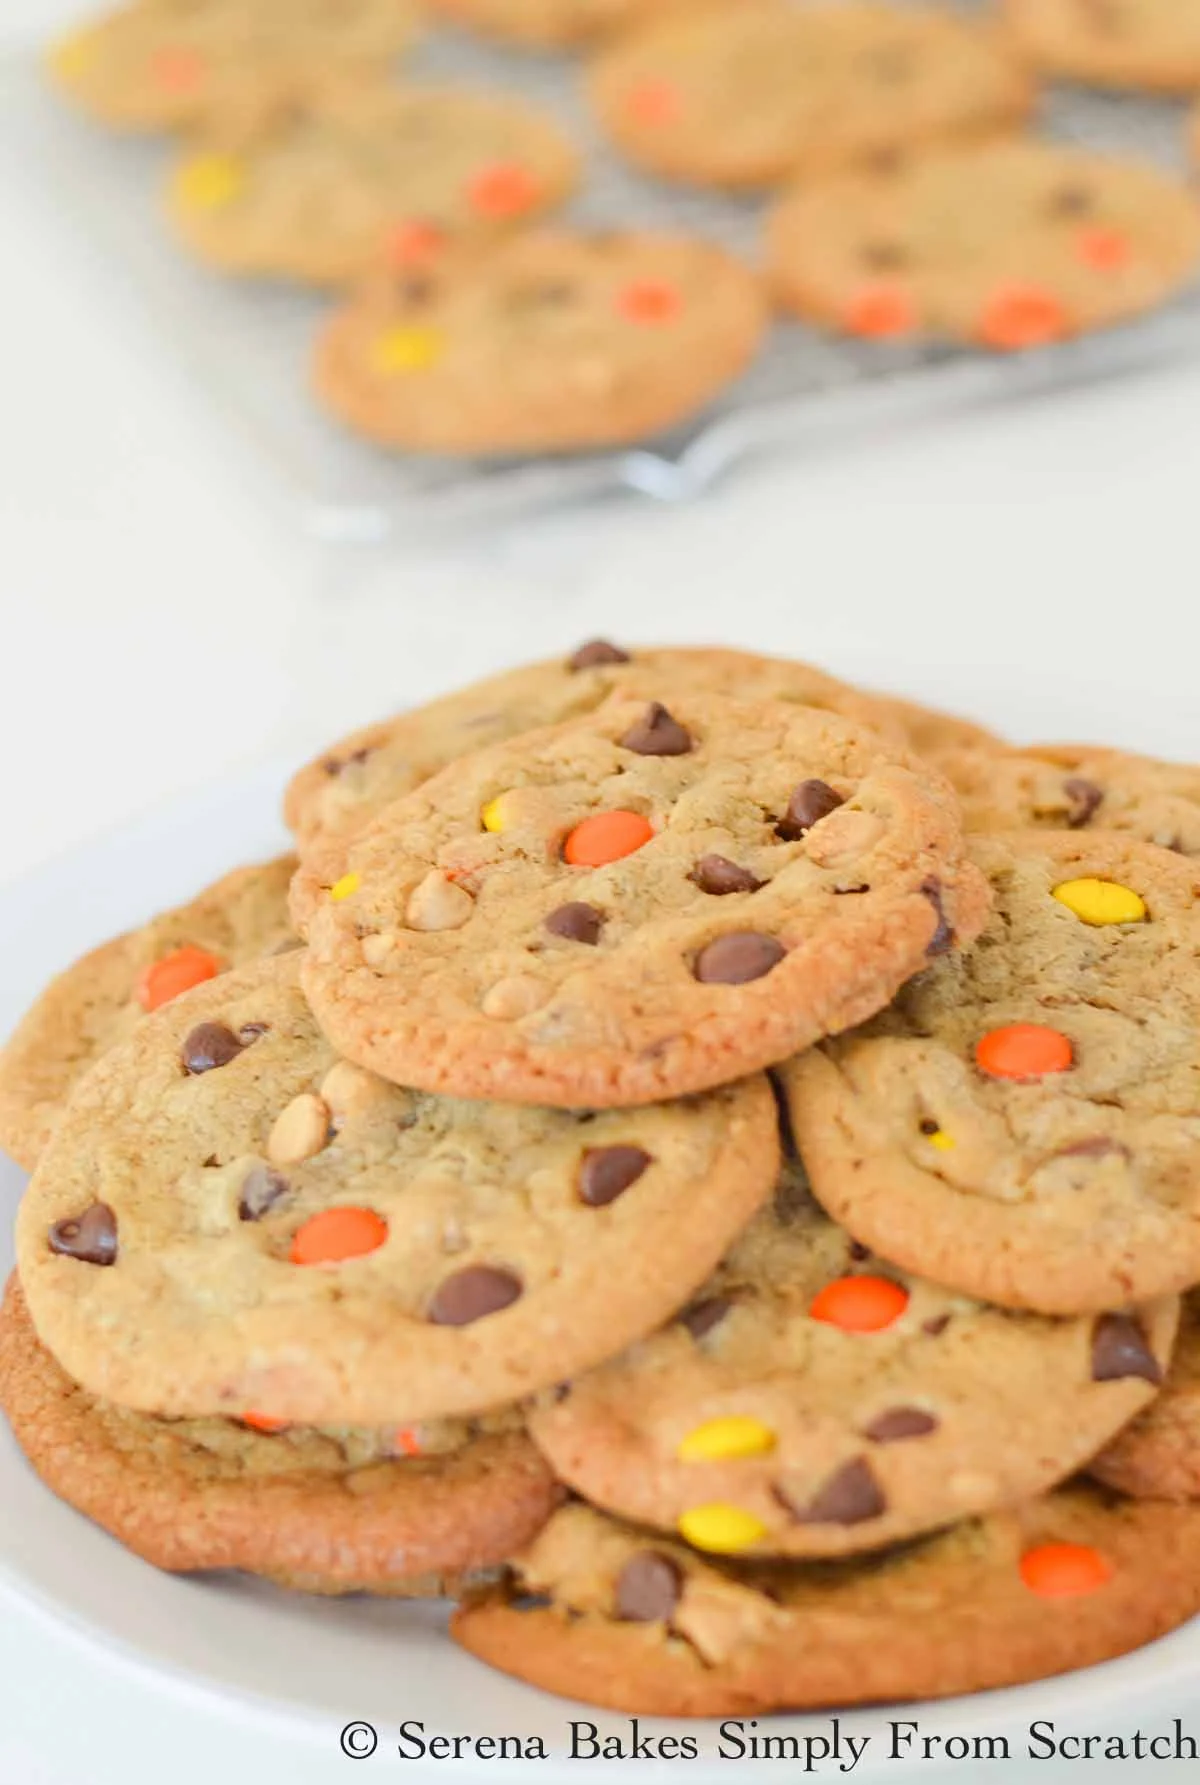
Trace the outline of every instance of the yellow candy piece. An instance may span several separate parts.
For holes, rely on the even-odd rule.
[[[192,157],[178,168],[175,178],[176,193],[182,203],[194,209],[213,210],[221,208],[237,198],[245,186],[245,171],[243,165],[232,157],[216,154],[205,154]]]
[[[52,73],[64,81],[72,81],[83,77],[94,63],[94,33],[86,30],[72,33],[52,45],[48,53],[47,62]]]
[[[484,829],[490,833],[499,833],[504,829],[503,810],[505,795],[500,795],[490,801],[482,808],[480,816]]]
[[[1094,927],[1141,922],[1147,920],[1148,912],[1144,900],[1133,890],[1119,883],[1095,878],[1082,878],[1061,884],[1053,889],[1053,896],[1075,914],[1083,922]]]
[[[330,897],[333,902],[341,902],[347,899],[360,889],[361,877],[356,873],[351,872],[343,876],[333,884],[330,890]]]
[[[695,1548],[715,1553],[735,1553],[751,1547],[766,1535],[766,1526],[755,1516],[735,1506],[719,1502],[688,1509],[679,1519],[679,1530],[684,1539]]]
[[[776,1434],[760,1421],[748,1416],[726,1416],[709,1420],[689,1433],[680,1443],[677,1452],[678,1459],[685,1462],[734,1460],[766,1454],[775,1448]]]
[[[396,326],[380,336],[375,345],[374,356],[377,367],[385,375],[424,370],[433,366],[441,356],[442,342],[438,332],[430,328],[407,326]]]
[[[948,1151],[954,1148],[955,1143],[951,1136],[939,1129],[926,1136],[929,1145],[940,1151]]]

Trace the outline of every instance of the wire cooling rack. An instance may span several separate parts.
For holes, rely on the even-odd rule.
[[[626,488],[674,502],[699,495],[735,462],[768,448],[817,446],[831,434],[875,430],[942,410],[1101,378],[1200,349],[1200,290],[1192,290],[1160,313],[1101,335],[1003,359],[958,349],[839,340],[795,322],[780,322],[757,363],[702,416],[632,451],[533,459],[452,461],[381,451],[348,435],[319,411],[308,392],[311,344],[329,301],[300,290],[228,280],[189,261],[176,247],[161,214],[161,189],[171,147],[112,137],[76,117],[45,86],[33,52],[0,62],[0,128],[59,209],[93,227],[176,349],[278,468],[317,534],[331,540],[372,541],[390,533],[509,515]],[[759,252],[763,203],[658,184],[631,171],[606,147],[578,98],[577,63],[511,52],[439,30],[405,66],[411,78],[486,84],[527,95],[558,115],[586,149],[590,176],[566,216],[584,225],[663,227],[705,235],[753,259]],[[1043,101],[1040,123],[1048,135],[1149,158],[1179,170],[1186,156],[1180,106],[1166,102],[1055,89]]]

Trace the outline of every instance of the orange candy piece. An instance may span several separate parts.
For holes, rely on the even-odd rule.
[[[294,1235],[290,1251],[291,1262],[298,1265],[313,1266],[338,1263],[368,1254],[382,1246],[388,1235],[387,1223],[372,1210],[353,1206],[340,1206],[325,1210],[310,1218]]]
[[[673,122],[679,115],[681,107],[679,89],[667,80],[647,80],[634,87],[628,95],[627,108],[630,115],[639,122],[648,125],[664,125]]]
[[[995,350],[1012,351],[1050,344],[1063,339],[1069,333],[1069,319],[1064,303],[1040,286],[1011,286],[996,294],[986,306],[980,319],[977,334],[980,343]]]
[[[538,182],[528,170],[515,163],[497,163],[475,175],[468,186],[468,199],[473,209],[484,217],[503,219],[518,216],[528,211],[536,203],[539,193]]]
[[[395,1451],[409,1458],[419,1457],[423,1451],[418,1436],[412,1428],[399,1428],[394,1435],[393,1442],[393,1447]]]
[[[1032,1080],[1071,1069],[1075,1063],[1073,1046],[1068,1037],[1056,1030],[1042,1025],[1016,1024],[994,1030],[984,1035],[976,1044],[975,1057],[978,1068],[990,1077],[1022,1081]]]
[[[625,810],[617,810],[597,814],[581,821],[568,835],[563,848],[563,858],[570,865],[598,867],[610,864],[635,852],[651,840],[655,833],[650,820],[643,815]]]
[[[135,990],[137,1000],[145,1011],[152,1012],[189,989],[219,975],[222,970],[221,963],[209,952],[191,945],[185,945],[149,965],[139,976]]]
[[[392,265],[401,268],[429,265],[445,247],[444,234],[433,224],[420,220],[407,220],[397,225],[392,232],[388,244],[388,258]]]
[[[850,300],[841,317],[842,326],[847,332],[867,339],[896,339],[914,334],[919,321],[914,300],[902,285],[880,282],[864,287]]]
[[[901,1285],[889,1279],[864,1275],[841,1278],[826,1285],[810,1304],[809,1313],[812,1318],[838,1327],[845,1332],[868,1333],[882,1331],[898,1320],[908,1306],[909,1294]]]
[[[1086,264],[1100,271],[1118,271],[1129,265],[1133,256],[1132,244],[1126,235],[1116,229],[1096,227],[1082,231],[1077,238],[1077,251],[1080,259]]]
[[[247,1412],[240,1416],[240,1424],[262,1434],[271,1435],[277,1434],[287,1429],[289,1422],[258,1412]]]
[[[202,84],[205,74],[205,66],[203,60],[195,51],[180,48],[164,47],[153,56],[151,65],[153,79],[160,86],[173,92],[182,93],[195,90]]]
[[[628,321],[645,324],[660,324],[674,320],[683,310],[682,296],[676,287],[664,281],[641,280],[624,287],[617,296],[617,309]]]
[[[1058,1542],[1041,1545],[1028,1551],[1022,1556],[1019,1567],[1022,1581],[1028,1589],[1043,1598],[1062,1598],[1088,1595],[1103,1588],[1113,1577],[1113,1566],[1102,1553],[1090,1546]]]

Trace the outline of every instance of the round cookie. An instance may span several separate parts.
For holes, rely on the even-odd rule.
[[[699,1549],[745,1558],[839,1556],[883,1547],[976,1515],[1029,1500],[1071,1475],[1155,1396],[1165,1374],[1179,1314],[1174,1298],[1130,1314],[1051,1320],[976,1303],[873,1259],[811,1202],[796,1164],[785,1167],[773,1208],[760,1214],[683,1315],[615,1360],[543,1397],[530,1416],[530,1431],[560,1478],[585,1500],[636,1523],[676,1532]]]
[[[576,183],[579,158],[555,120],[516,96],[467,89],[394,86],[338,83],[248,121],[225,120],[192,145],[170,182],[170,209],[179,236],[201,258],[225,271],[335,285],[381,265],[418,279],[429,265],[464,244],[486,244],[559,205]]]
[[[905,738],[909,708],[893,717],[888,697],[867,696],[806,663],[717,648],[622,647],[594,638],[564,659],[542,662],[505,672],[354,733],[331,746],[293,778],[285,797],[284,814],[306,862],[335,881],[343,871],[344,842],[388,805],[461,756],[528,731],[593,711],[616,689],[652,695],[708,692],[815,706]]]
[[[478,259],[471,257],[409,277],[371,284],[336,312],[319,339],[315,368],[317,393],[330,411],[351,429],[386,447],[455,455],[495,455],[584,450],[623,445],[657,434],[701,411],[748,367],[763,340],[768,320],[766,299],[756,274],[722,249],[699,239],[637,232],[547,233],[520,235]]]
[[[1043,75],[1103,87],[1144,89],[1170,93],[1193,93],[1200,84],[1200,3],[1196,0],[1004,0],[1005,18],[1022,49]]]
[[[1183,1299],[1178,1341],[1163,1391],[1091,1464],[1090,1473],[1106,1484],[1126,1494],[1153,1500],[1200,1500],[1200,1294],[1192,1293]]]
[[[437,1596],[447,1577],[494,1566],[535,1535],[561,1494],[512,1411],[476,1425],[444,1421],[407,1429],[287,1428],[272,1433],[229,1419],[164,1421],[97,1400],[74,1383],[39,1342],[15,1276],[0,1307],[0,1403],[23,1453],[50,1489],[151,1564],[172,1572],[238,1569],[324,1593],[367,1592],[399,1596]]]
[[[321,1033],[298,987],[298,957],[280,957],[199,988],[145,1023],[80,1086],[26,1194],[17,1220],[20,1279],[41,1338],[76,1382],[109,1401],[170,1416],[255,1412],[294,1423],[376,1425],[487,1411],[594,1364],[663,1321],[694,1291],[771,1190],[779,1159],[771,1088],[760,1077],[686,1104],[596,1116],[422,1097],[348,1065]]]
[[[982,749],[948,750],[939,757],[939,765],[960,796],[968,829],[985,831],[1004,830],[1020,827],[1087,828],[1126,832],[1190,858],[1200,857],[1200,766],[1154,759],[1087,745],[1039,745],[1027,750]]]
[[[289,855],[261,865],[234,870],[185,905],[91,951],[53,980],[41,994],[0,1052],[0,1145],[26,1169],[33,1170],[75,1083],[107,1049],[128,1036],[144,1014],[179,991],[223,971],[297,944],[288,913],[288,887],[297,862]]]
[[[1200,1283],[1200,971],[1200,920],[1196,874],[1189,861],[1116,832],[1024,832],[977,838],[971,853],[991,880],[996,913],[973,949],[946,959],[909,986],[877,1020],[782,1067],[796,1137],[818,1201],[858,1239],[907,1269],[1001,1305],[1055,1314],[1110,1310]]]
[[[628,1712],[672,1716],[720,1716],[778,1708],[821,1708],[946,1697],[1050,1677],[1133,1651],[1189,1619],[1200,1607],[1200,1515],[1196,1508],[1120,1500],[1097,1487],[1080,1485],[881,1555],[826,1564],[720,1565],[577,1504],[562,1508],[515,1563],[512,1582],[460,1608],[450,1627],[458,1644],[501,1671],[563,1696]]]
[[[303,983],[322,1025],[346,1055],[398,1082],[555,1106],[605,1108],[688,1094],[753,1071],[877,1011],[910,975],[981,927],[987,896],[977,871],[962,860],[958,808],[941,777],[862,728],[817,710],[704,696],[671,698],[671,707],[619,692],[595,713],[496,745],[460,760],[390,807],[348,846],[345,875],[323,899],[303,866],[295,884],[311,917]]]
[[[533,50],[565,50],[584,45],[602,37],[686,6],[690,0],[432,0],[432,10],[449,22],[498,41]],[[732,4],[735,0],[705,0],[706,5]]]
[[[414,35],[418,9],[412,0],[341,0],[332,8],[327,0],[141,0],[95,18],[52,45],[48,58],[49,73],[57,89],[98,122],[122,131],[151,132],[192,128],[230,109],[270,107],[283,96],[336,72],[364,75],[385,70]]]
[[[796,175],[822,175],[945,138],[978,138],[1016,125],[1032,107],[1033,85],[1003,36],[991,26],[928,7],[899,8],[869,0],[795,6],[749,0],[738,7],[706,9],[624,37],[594,61],[588,76],[588,94],[601,125],[633,163],[655,174],[682,181],[733,188],[769,185]]]
[[[779,203],[767,225],[770,271],[779,299],[793,313],[854,335],[894,340],[921,336],[956,339],[1002,352],[1044,345],[1119,322],[1162,304],[1190,280],[1200,256],[1200,209],[1184,184],[1152,165],[1053,143],[1019,141],[938,152],[894,170],[859,171],[797,188]]]

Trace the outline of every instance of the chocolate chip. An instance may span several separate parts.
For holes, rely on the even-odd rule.
[[[723,1321],[732,1306],[730,1298],[722,1296],[711,1296],[694,1303],[679,1315],[679,1323],[685,1327],[694,1340],[699,1340]]]
[[[863,1435],[876,1444],[886,1444],[925,1436],[938,1429],[939,1422],[936,1417],[919,1408],[900,1406],[886,1411],[875,1418],[864,1430]]]
[[[1163,1382],[1163,1369],[1150,1349],[1141,1326],[1132,1316],[1114,1313],[1102,1315],[1094,1325],[1092,1341],[1092,1379],[1097,1382],[1139,1378],[1157,1386]]]
[[[775,1103],[782,1155],[786,1161],[797,1161],[799,1154],[786,1089],[776,1070],[769,1067],[767,1077]]]
[[[892,271],[907,265],[909,257],[904,247],[896,243],[880,241],[865,244],[861,251],[861,258],[864,264],[873,270],[880,271]]]
[[[755,932],[732,932],[707,945],[696,958],[693,968],[694,977],[701,983],[726,984],[742,984],[756,980],[770,973],[785,956],[786,950],[776,938]]]
[[[1104,800],[1104,791],[1094,783],[1082,777],[1070,777],[1063,782],[1063,789],[1070,803],[1068,825],[1070,829],[1082,828],[1087,825]]]
[[[665,706],[658,702],[651,702],[639,719],[619,740],[621,747],[644,756],[669,757],[689,754],[693,748],[693,740],[689,731],[677,721]]]
[[[949,952],[953,947],[956,939],[955,930],[948,920],[943,903],[943,889],[940,881],[935,877],[930,877],[922,883],[920,891],[933,907],[937,920],[934,932],[926,948],[927,957],[934,958]]]
[[[618,647],[603,639],[595,639],[584,644],[568,659],[567,666],[573,673],[593,667],[625,663],[631,660],[630,655]]]
[[[931,1337],[937,1337],[946,1331],[951,1321],[951,1316],[948,1312],[926,1320],[922,1325],[922,1332]]]
[[[550,913],[544,921],[544,927],[548,933],[563,939],[591,946],[597,945],[603,925],[603,915],[594,907],[584,902],[576,901],[564,904]]]
[[[869,1249],[857,1240],[851,1239],[848,1248],[848,1257],[855,1262],[864,1262],[870,1258],[871,1254]]]
[[[846,802],[824,780],[808,779],[798,785],[791,795],[786,813],[777,826],[777,834],[786,841],[797,841],[824,818]]]
[[[508,1609],[523,1613],[546,1609],[552,1606],[553,1602],[552,1598],[548,1595],[536,1593],[519,1593],[507,1601]]]
[[[1051,193],[1048,204],[1051,214],[1058,217],[1071,218],[1089,214],[1093,207],[1093,195],[1087,187],[1075,184],[1061,186]]]
[[[794,1504],[785,1486],[776,1486],[776,1496],[800,1523],[851,1526],[879,1517],[886,1509],[886,1499],[867,1461],[859,1457],[846,1464],[833,1475],[806,1505]]]
[[[183,1043],[180,1056],[185,1070],[189,1075],[198,1075],[227,1065],[245,1049],[246,1044],[225,1025],[216,1023],[203,1023],[190,1030]]]
[[[703,892],[717,897],[740,892],[754,892],[766,883],[757,878],[751,871],[718,854],[709,854],[699,858],[688,877]]]
[[[922,1135],[929,1136],[939,1133],[941,1131],[939,1122],[935,1119],[931,1118],[924,1118],[919,1124],[919,1130]]]
[[[510,1271],[487,1266],[470,1266],[444,1279],[429,1302],[427,1317],[431,1323],[456,1327],[470,1325],[507,1307],[519,1299],[524,1291],[521,1281]]]
[[[117,1259],[117,1219],[112,1209],[106,1203],[93,1203],[81,1216],[66,1218],[50,1227],[48,1239],[50,1250],[54,1253],[97,1266],[112,1266]]]
[[[615,1587],[615,1605],[617,1617],[625,1621],[645,1622],[668,1621],[677,1604],[683,1587],[683,1572],[673,1559],[658,1552],[647,1550],[633,1556],[622,1570]]]
[[[652,1162],[651,1156],[640,1147],[625,1145],[615,1145],[606,1148],[590,1149],[584,1153],[578,1180],[579,1199],[590,1207],[606,1206],[614,1201],[638,1180]]]
[[[266,1165],[256,1165],[250,1169],[243,1183],[240,1195],[238,1209],[240,1219],[244,1221],[257,1221],[262,1219],[273,1207],[290,1194],[291,1186],[286,1177]]]

